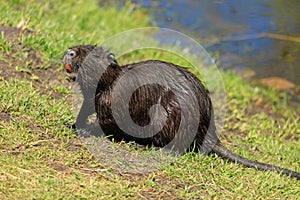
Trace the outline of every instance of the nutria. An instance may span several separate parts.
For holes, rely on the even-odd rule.
[[[94,106],[95,93],[98,83],[98,77],[93,77],[93,75],[100,74],[101,72],[99,68],[94,68],[82,67],[80,68],[81,63],[83,62],[85,58],[95,47],[95,45],[80,45],[82,46],[77,46],[69,49],[65,52],[63,56],[62,61],[65,65],[65,67],[68,77],[73,80],[78,82],[82,93],[84,98],[83,103],[80,110],[76,120],[75,124],[71,125],[67,124],[65,125],[70,126],[73,128],[78,128],[78,129],[86,127],[86,121],[89,115],[95,113],[95,104]],[[103,63],[104,66],[109,65],[109,63],[113,63],[117,64],[114,58],[113,53],[112,56],[108,63]],[[85,72],[78,73],[79,68]],[[100,58],[100,59],[104,61],[104,58]],[[87,74],[90,76],[83,76]]]
[[[156,60],[151,60],[130,64],[123,66],[119,66],[115,59],[114,54],[101,47],[97,47],[92,45],[82,45],[69,48],[65,53],[62,60],[68,73],[73,73],[81,88],[84,98],[84,102],[76,121],[79,124],[85,124],[87,116],[95,112],[97,113],[97,121],[105,134],[117,141],[134,141],[139,144],[146,145],[151,145],[155,147],[165,147],[176,138],[177,142],[172,145],[179,146],[189,144],[187,151],[191,150],[209,153],[214,153],[223,158],[233,162],[237,162],[247,167],[253,167],[262,170],[268,170],[282,173],[300,180],[300,173],[269,164],[254,161],[240,156],[226,149],[219,140],[214,120],[214,113],[211,100],[208,92],[200,80],[186,69],[180,66],[167,62]],[[135,129],[131,127],[130,121],[123,122],[126,116],[121,108],[121,104],[128,105],[130,119],[137,125],[143,128],[150,124],[159,130],[156,134],[148,134],[146,131],[136,132],[145,129]],[[135,90],[129,89],[131,85],[143,80],[154,79],[164,73],[155,71],[155,66],[170,72],[163,81],[170,84],[166,86],[160,83],[150,82],[147,84],[141,82]],[[189,110],[198,110],[200,115],[197,119],[192,116],[182,114],[182,101]],[[188,124],[186,133],[181,134],[177,139],[177,132],[180,128],[180,123],[185,122]],[[189,132],[190,128],[189,124],[196,123],[197,126],[195,134]],[[189,92],[193,92],[187,96],[195,96],[197,101],[193,102],[193,98],[189,99],[184,95]],[[123,95],[131,92],[130,99],[124,100]],[[177,79],[184,80],[185,82],[176,83]],[[153,109],[154,104],[159,106]],[[86,112],[82,111],[85,109],[89,110]],[[174,71],[177,77],[174,77]]]

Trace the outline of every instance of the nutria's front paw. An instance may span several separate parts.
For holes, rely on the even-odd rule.
[[[68,128],[74,129],[75,131],[76,127],[75,124],[65,123],[63,124]]]

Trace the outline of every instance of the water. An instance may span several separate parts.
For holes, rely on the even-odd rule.
[[[236,70],[241,70],[251,69],[254,75],[253,78],[258,79],[269,77],[280,77],[300,87],[300,1],[296,0],[254,0],[250,1],[244,0],[175,0],[161,1],[139,0],[133,2],[138,2],[141,6],[148,9],[154,24],[159,26],[173,29],[184,33],[198,39],[205,48],[214,55],[217,51],[221,68]]]

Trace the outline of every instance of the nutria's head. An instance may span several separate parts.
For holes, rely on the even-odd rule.
[[[78,46],[74,46],[65,51],[65,52],[62,58],[62,63],[63,63],[66,70],[68,76],[75,80],[78,70],[79,69],[81,64],[89,53],[97,46],[94,45],[82,45]]]
[[[114,54],[109,51],[106,50],[101,47],[97,47],[94,45],[80,45],[78,46],[74,46],[65,51],[65,52],[62,58],[62,63],[63,63],[66,70],[68,76],[75,80],[78,74],[77,74],[79,69],[82,65],[84,62],[84,65],[92,65],[87,67],[90,68],[90,73],[96,72],[94,71],[96,70],[91,70],[91,68],[104,67],[106,67],[110,65],[117,65]],[[88,60],[85,60],[89,55]],[[90,74],[88,75],[92,75],[94,74]]]

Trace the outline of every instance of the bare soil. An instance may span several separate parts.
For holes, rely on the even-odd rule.
[[[51,90],[45,86],[49,85],[53,86],[57,85],[64,85],[71,90],[72,84],[66,77],[64,72],[60,70],[60,66],[56,64],[52,63],[45,63],[42,59],[40,55],[33,49],[19,43],[21,39],[29,34],[34,34],[34,32],[26,30],[22,30],[15,27],[11,27],[0,25],[0,31],[4,36],[5,40],[10,44],[12,48],[10,53],[3,52],[2,58],[0,60],[0,77],[5,80],[13,78],[20,79],[20,80],[25,79],[32,80],[34,86],[40,90],[42,94],[47,94],[51,93],[51,96],[55,98],[61,98],[62,94],[58,92]],[[51,65],[47,69],[43,69],[48,65]]]

